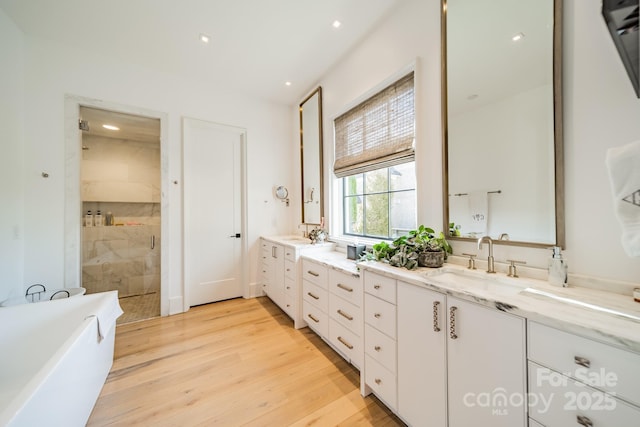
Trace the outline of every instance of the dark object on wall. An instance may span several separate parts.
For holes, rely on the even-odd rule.
[[[640,52],[639,11],[639,6],[640,0],[603,0],[602,13],[619,54],[635,89],[636,94],[640,99],[640,76],[639,72],[640,64]]]
[[[360,257],[364,252],[366,248],[365,245],[348,245],[347,248],[347,258],[350,259],[355,260],[360,258]]]

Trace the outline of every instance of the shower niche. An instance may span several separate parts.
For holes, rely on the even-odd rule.
[[[161,195],[160,120],[86,107],[81,107],[80,112],[83,123],[82,140],[81,180],[82,216],[82,286],[90,293],[117,290],[125,314],[121,317],[123,322],[158,316],[160,312],[161,255]],[[91,220],[86,220],[89,211]]]

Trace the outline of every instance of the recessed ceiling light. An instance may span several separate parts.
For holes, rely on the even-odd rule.
[[[286,81],[285,84],[287,86],[291,86],[292,84],[292,82],[288,81]]]
[[[342,25],[340,21],[336,20],[335,19],[333,23],[332,24],[332,25],[334,28],[338,28]]]
[[[201,33],[199,37],[200,41],[206,44],[209,43],[210,39],[211,38],[207,35],[203,33]]]
[[[120,128],[113,125],[105,124],[103,124],[102,127],[109,130],[113,130],[115,131],[120,130]]]
[[[519,32],[512,37],[512,41],[517,42],[523,39],[526,36],[521,32]]]

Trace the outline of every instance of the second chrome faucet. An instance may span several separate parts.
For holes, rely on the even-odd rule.
[[[480,238],[479,237],[477,245],[479,250],[483,249],[482,248],[482,244],[486,242],[488,245],[488,260],[487,273],[495,273],[494,263],[493,248],[493,240],[488,236],[484,236]]]

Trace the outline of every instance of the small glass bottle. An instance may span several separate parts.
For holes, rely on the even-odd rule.
[[[108,226],[112,226],[113,224],[113,217],[112,212],[108,211],[105,217],[105,225]]]
[[[93,216],[91,212],[91,210],[88,210],[86,215],[85,216],[85,226],[88,227],[92,227],[93,225]]]
[[[100,210],[98,210],[94,218],[94,225],[98,227],[101,227],[103,224],[103,218]]]

